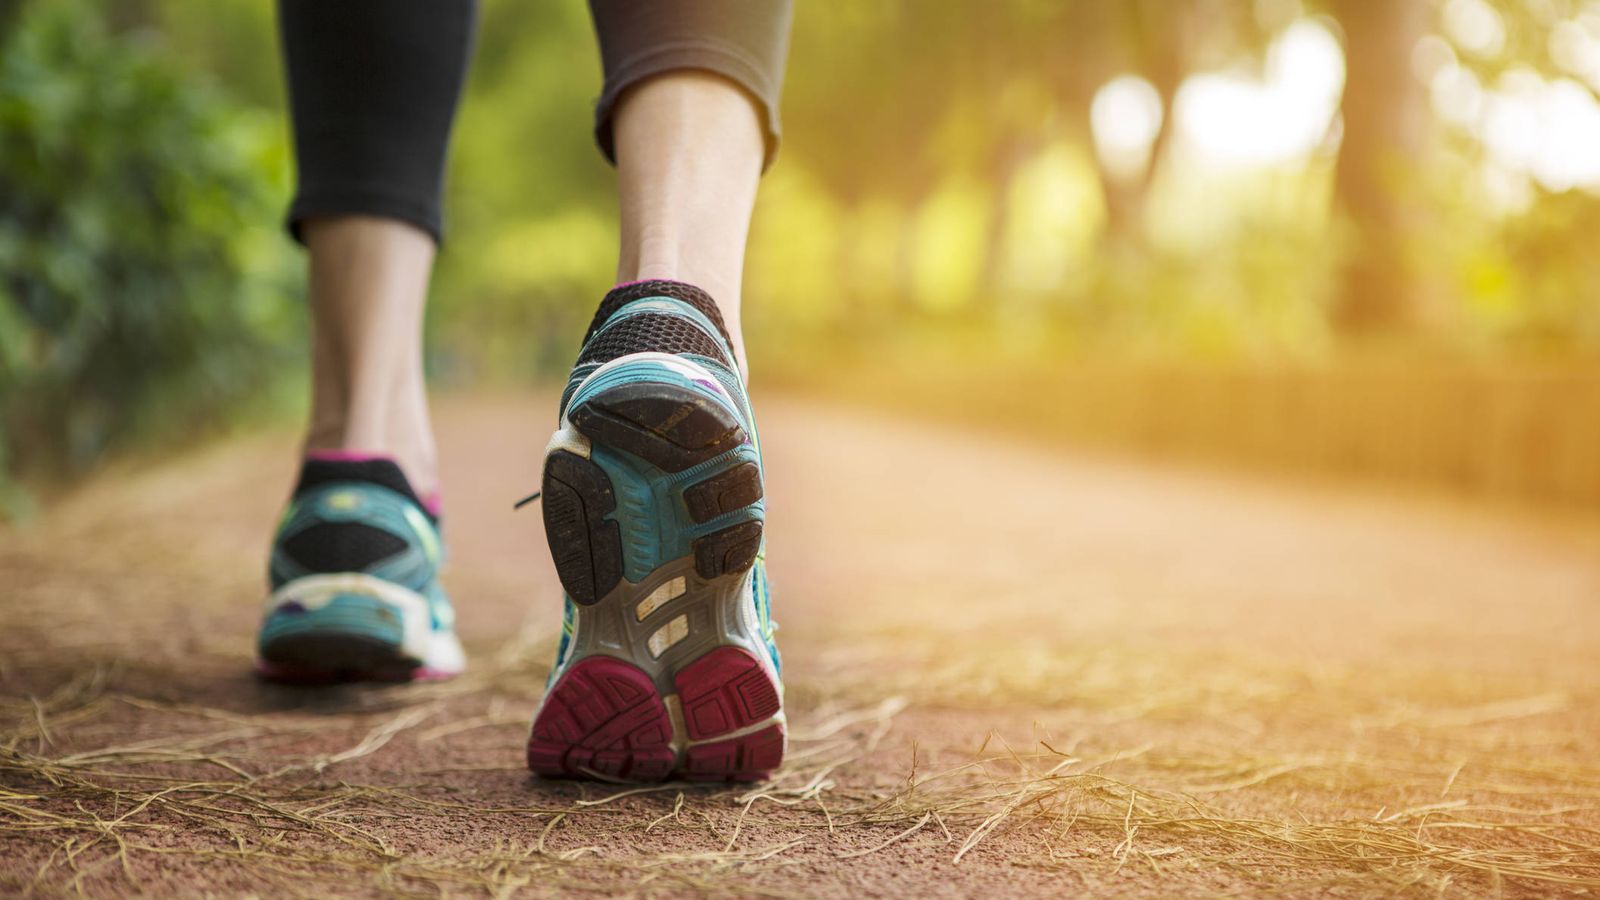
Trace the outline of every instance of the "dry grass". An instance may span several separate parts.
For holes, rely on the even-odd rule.
[[[1155,664],[1130,650],[990,667],[1027,674],[1008,683],[969,677],[1009,648],[977,648],[935,677],[886,682],[874,673],[841,670],[794,685],[801,709],[788,764],[771,783],[727,790],[687,785],[526,792],[527,805],[486,806],[427,789],[348,780],[340,772],[396,742],[435,743],[482,728],[505,734],[505,776],[527,783],[515,769],[519,734],[546,643],[521,636],[466,679],[419,689],[371,689],[355,694],[363,728],[351,731],[351,716],[249,714],[157,701],[117,691],[115,670],[92,668],[42,698],[6,700],[0,771],[0,827],[11,858],[33,860],[31,871],[7,873],[7,889],[63,894],[153,890],[179,860],[227,875],[220,884],[293,895],[320,894],[333,887],[421,895],[538,891],[792,893],[797,868],[911,857],[961,867],[1004,861],[1044,876],[1065,874],[1096,890],[1196,889],[1437,893],[1456,887],[1517,892],[1600,889],[1600,770],[1586,741],[1561,731],[1573,713],[1571,697],[1544,695],[1451,708],[1435,701],[1457,692],[1437,683],[1427,712],[1383,701],[1380,695],[1331,674],[1322,689],[1286,690],[1282,674],[1238,665],[1193,677],[1197,659]],[[940,705],[977,709],[1066,707],[1082,713],[1079,735],[1038,735],[1025,747],[1011,747],[997,734],[974,748],[919,748],[894,739],[897,721],[935,714]],[[1193,735],[1192,723],[1237,719],[1248,709],[1265,735],[1322,719],[1350,724],[1360,736],[1320,728],[1299,751],[1282,739],[1117,743],[1164,720]],[[420,852],[404,844],[405,827],[483,819],[520,823],[503,838]],[[171,728],[171,735],[74,749],[99,719],[132,709]],[[483,715],[447,719],[446,708],[473,697],[493,697]],[[335,749],[297,756],[285,750],[329,734],[345,738]],[[1364,795],[1407,800],[1349,816]],[[917,643],[901,641],[901,660],[915,660]],[[1349,742],[1347,752],[1327,751],[1330,736]]]
[[[904,435],[855,418],[828,430],[780,409],[765,421],[790,482],[773,485],[787,507],[789,565],[779,583],[793,732],[787,765],[765,785],[625,787],[537,781],[521,765],[524,732],[550,660],[554,580],[529,573],[538,535],[517,535],[499,483],[453,522],[462,562],[451,580],[477,628],[469,675],[443,684],[314,692],[272,691],[244,677],[261,547],[281,485],[252,475],[279,451],[219,450],[213,461],[104,485],[31,535],[0,534],[0,894],[466,895],[601,893],[626,895],[1107,894],[1551,895],[1600,891],[1600,689],[1592,652],[1593,544],[1527,531],[1318,507],[1087,470],[1079,474],[943,433],[921,443],[949,465],[905,472]],[[877,542],[863,561],[859,535],[839,533],[821,477],[843,478],[830,435],[844,429],[866,443],[850,492],[892,492],[860,500],[857,529]],[[926,491],[941,472],[978,470],[1001,514],[1048,523],[992,535],[947,491]],[[480,452],[521,409],[491,405],[443,430]],[[976,562],[961,552],[977,540],[1033,542]],[[546,617],[508,637],[497,629],[536,607]],[[1294,628],[1323,628],[1326,640],[1278,646]],[[923,529],[873,519],[892,507]],[[981,602],[985,628],[975,634],[968,611]],[[509,451],[503,472],[536,457]],[[1014,574],[1013,555],[1043,566]],[[1263,530],[1293,538],[1263,546]]]

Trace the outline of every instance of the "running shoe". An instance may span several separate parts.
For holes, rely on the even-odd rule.
[[[762,464],[756,430],[725,326],[711,297],[689,285],[666,280],[621,285],[603,299],[562,398],[558,428],[545,451],[542,486],[544,522],[551,553],[566,596],[562,635],[546,693],[532,723],[527,753],[529,768],[543,776],[653,782],[672,777],[719,781],[750,781],[767,777],[782,761],[786,738],[780,673],[764,565]]]
[[[436,518],[419,498],[392,459],[341,454],[316,454],[305,460],[297,487],[278,528],[269,563],[270,588],[258,641],[257,671],[270,680],[304,683],[362,680],[405,681],[446,678],[464,670],[464,655],[453,629],[453,610],[437,579],[444,556]]]

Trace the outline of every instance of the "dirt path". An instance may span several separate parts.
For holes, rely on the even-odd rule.
[[[510,502],[535,486],[549,401],[449,399],[440,408],[453,591],[474,670],[442,686],[301,691],[258,684],[247,672],[267,538],[290,474],[288,433],[257,435],[146,470],[101,477],[27,531],[0,533],[0,890],[94,894],[565,893],[887,894],[1268,892],[1541,894],[1600,889],[1600,528],[1365,492],[1289,487],[1076,458],[776,397],[761,407],[770,474],[770,555],[793,720],[792,760],[771,784],[726,790],[673,784],[645,791],[535,780],[522,768],[522,741],[549,662],[560,599],[535,512],[512,513]]]

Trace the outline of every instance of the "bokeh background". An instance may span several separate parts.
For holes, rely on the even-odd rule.
[[[1055,441],[1304,472],[1354,474],[1564,506],[1600,503],[1600,3],[1589,0],[999,0],[979,4],[800,0],[784,107],[786,142],[764,185],[747,267],[747,320],[757,389],[798,390]],[[293,178],[273,6],[261,0],[14,0],[0,4],[0,505],[14,515],[111,455],[199,439],[247,420],[294,414],[304,399],[303,261],[280,227]],[[593,147],[589,120],[600,72],[584,4],[486,0],[449,180],[448,233],[429,314],[431,376],[442,390],[549,379],[565,371],[594,301],[612,281],[616,236],[612,174]]]
[[[615,265],[613,176],[589,136],[600,71],[583,0],[488,0],[453,154],[445,246],[427,323],[452,559],[447,579],[472,668],[447,683],[302,691],[260,683],[250,672],[265,549],[293,475],[296,432],[307,401],[303,259],[280,225],[293,180],[272,0],[0,0],[0,895],[796,895],[1545,897],[1600,888],[1600,0],[798,0],[781,151],[763,186],[748,265],[745,322],[767,461],[771,546],[791,741],[784,769],[762,786],[641,791],[530,778],[522,750],[561,629],[561,595],[536,512],[511,505],[535,484],[561,378]]]

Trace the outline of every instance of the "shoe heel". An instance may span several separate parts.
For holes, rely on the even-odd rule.
[[[667,380],[636,380],[650,373],[651,361],[639,361],[636,372],[620,367],[607,375],[610,385],[578,398],[567,414],[568,423],[594,446],[616,451],[647,464],[636,473],[622,473],[625,480],[637,474],[649,480],[681,473],[725,455],[746,442],[749,436],[732,408],[700,389]],[[547,456],[542,486],[543,510],[547,540],[563,587],[578,605],[593,605],[617,586],[624,573],[624,539],[617,519],[618,491],[606,469],[592,459],[566,449],[556,449]],[[685,526],[701,525],[759,502],[764,496],[760,468],[752,461],[735,459],[727,467],[698,478],[691,472],[681,489]],[[759,519],[735,523],[695,538],[690,545],[697,575],[706,580],[744,573],[752,565],[761,543],[763,524]],[[657,373],[674,378],[682,373]]]
[[[378,601],[362,597],[348,596],[336,598],[320,609],[282,609],[268,616],[262,627],[259,642],[259,656],[264,673],[291,680],[368,676],[373,673],[390,672],[397,676],[419,666],[422,660],[409,658],[403,649],[403,625],[398,614]]]
[[[746,441],[746,432],[733,410],[699,390],[668,382],[646,381],[620,384],[583,399],[567,415],[573,426],[592,441],[631,454],[664,471],[674,474],[728,452]]]

